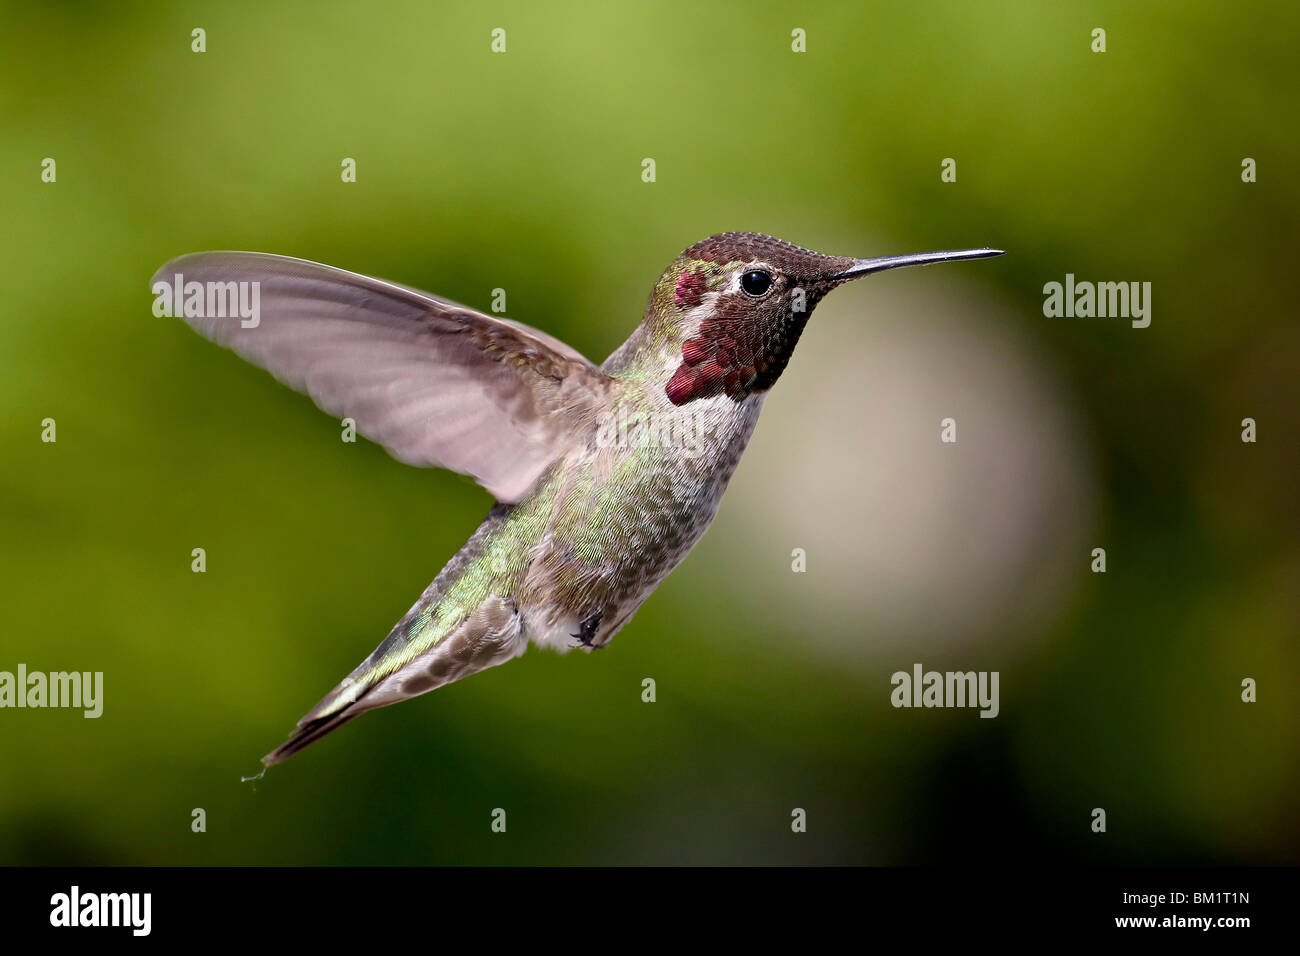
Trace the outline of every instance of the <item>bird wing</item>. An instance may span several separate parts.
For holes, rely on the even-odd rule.
[[[258,321],[186,313],[183,299],[173,304],[173,312],[210,340],[229,348],[289,386],[310,396],[325,412],[354,419],[358,431],[410,465],[444,467],[473,477],[501,502],[515,503],[525,496],[543,472],[593,425],[598,397],[613,381],[573,348],[528,326],[482,313],[411,288],[300,259],[252,252],[205,252],[175,258],[159,269],[151,281],[172,286],[177,275],[182,283],[257,283]]]

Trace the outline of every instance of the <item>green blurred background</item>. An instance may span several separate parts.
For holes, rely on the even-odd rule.
[[[1294,290],[1300,206],[1294,4],[713,4],[339,3],[123,4],[5,4],[0,34],[3,308],[0,324],[0,670],[103,670],[105,712],[0,710],[0,863],[967,863],[1023,858],[1144,863],[1300,862],[1298,665],[1300,357]],[[486,310],[494,287],[508,290],[508,315],[555,333],[600,362],[634,327],[656,275],[691,241],[736,228],[768,232],[829,253],[864,256],[990,244],[1010,250],[1001,260],[887,274],[840,291],[818,310],[707,538],[603,654],[529,653],[519,661],[354,723],[253,785],[239,783],[295,721],[377,644],[488,510],[489,497],[465,478],[401,466],[371,443],[341,444],[337,421],[175,320],[153,318],[147,278],[169,257],[202,249],[253,249],[300,256],[414,285]],[[889,674],[913,665],[1001,672],[1001,712],[891,709]],[[1042,285],[1065,276],[1153,282],[1152,324],[1042,316]],[[959,419],[958,445],[938,445],[942,416]],[[1107,574],[1089,573],[1092,547],[1107,548]],[[1240,702],[1242,678],[1259,681],[1258,703]],[[489,52],[492,28],[507,29],[507,53]],[[357,159],[357,183],[340,182],[342,157]],[[1242,418],[1257,419],[1258,443],[1240,441]],[[792,548],[808,551],[808,573],[791,573]],[[1090,52],[1092,28],[1107,29],[1107,53]],[[40,182],[42,158],[57,159],[57,183]],[[1107,809],[1107,833],[1090,832],[1092,808]],[[43,418],[57,419],[57,444],[40,442]],[[207,573],[190,572],[193,547],[207,549]],[[794,807],[808,811],[808,833],[790,832]],[[1241,182],[1242,158],[1258,161],[1258,183]],[[509,813],[505,836],[488,828],[495,807]],[[207,53],[190,52],[192,28],[207,30]],[[642,678],[657,680],[657,703],[641,703]],[[940,182],[943,158],[957,159],[957,182]],[[642,158],[656,159],[657,182],[641,182]],[[194,807],[206,809],[207,833],[190,831]],[[807,53],[791,52],[793,28],[806,29]]]

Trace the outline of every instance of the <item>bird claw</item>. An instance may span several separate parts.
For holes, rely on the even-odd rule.
[[[602,613],[596,612],[580,622],[580,632],[570,635],[578,640],[577,646],[581,646],[589,648],[593,646],[592,642],[600,624]]]

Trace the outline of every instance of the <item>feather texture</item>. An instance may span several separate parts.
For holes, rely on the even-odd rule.
[[[417,290],[300,259],[249,252],[209,252],[184,256],[165,264],[154,277],[154,282],[214,283],[257,282],[260,310],[257,325],[245,328],[238,317],[182,315],[197,332],[272,373],[278,380],[308,395],[329,414],[354,418],[358,432],[386,448],[396,458],[412,465],[444,467],[472,477],[503,503],[520,501],[549,466],[594,426],[595,402],[610,380],[576,350],[526,325],[487,315]]]

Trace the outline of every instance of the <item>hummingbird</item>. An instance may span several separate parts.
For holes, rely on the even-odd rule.
[[[557,338],[516,321],[488,315],[417,289],[301,259],[253,252],[203,252],[172,259],[154,275],[155,288],[176,279],[176,288],[257,288],[260,313],[252,323],[215,314],[197,298],[174,310],[197,332],[270,372],[406,464],[452,470],[470,476],[496,499],[481,524],[372,653],[301,719],[286,741],[261,759],[267,767],[280,763],[363,713],[415,697],[522,655],[530,643],[560,651],[602,649],[705,533],[751,436],[768,393],[783,372],[817,302],[843,283],[895,268],[998,256],[1002,250],[983,248],[860,259],[823,255],[770,236],[734,231],[709,237],[685,249],[655,282],[641,324],[599,367]]]

